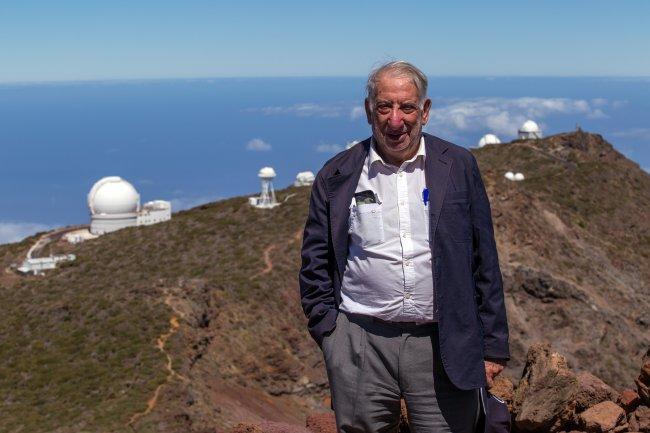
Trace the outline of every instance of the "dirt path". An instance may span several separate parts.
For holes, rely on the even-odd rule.
[[[271,257],[271,253],[276,249],[276,245],[271,245],[264,249],[263,254],[263,260],[265,264],[264,269],[250,277],[250,280],[252,280],[266,274],[270,273],[273,269],[273,263]]]
[[[172,309],[173,313],[169,321],[169,326],[168,331],[160,335],[156,341],[156,348],[164,354],[167,360],[165,367],[168,373],[165,382],[157,386],[152,396],[147,402],[147,406],[144,411],[134,414],[129,421],[127,425],[132,427],[135,422],[141,418],[149,414],[157,405],[160,393],[164,385],[170,382],[174,377],[186,382],[189,380],[181,375],[173,369],[173,365],[171,356],[166,349],[166,344],[170,337],[176,333],[180,327],[178,316],[183,317],[183,314],[175,309],[172,304],[172,296],[167,294],[164,303]]]

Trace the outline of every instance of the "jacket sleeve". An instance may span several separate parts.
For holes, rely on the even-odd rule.
[[[483,328],[484,340],[484,355],[486,359],[509,360],[508,326],[504,300],[503,285],[494,235],[489,200],[479,170],[475,157],[471,153],[471,160],[470,186],[471,190],[471,216],[473,231],[473,273],[480,321]]]
[[[303,241],[301,253],[302,263],[299,275],[299,282],[302,308],[308,320],[308,328],[311,335],[320,347],[325,335],[332,331],[336,322],[337,311],[330,269],[334,260],[331,248],[329,233],[327,193],[321,172],[319,173],[312,187],[308,216],[303,235]]]

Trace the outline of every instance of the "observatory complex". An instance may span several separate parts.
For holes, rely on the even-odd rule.
[[[156,224],[171,219],[171,203],[167,201],[157,200],[145,203],[141,208],[140,203],[140,195],[128,181],[116,176],[109,176],[101,179],[95,183],[88,194],[87,201],[91,216],[90,234],[99,235],[115,231],[127,227]]]
[[[478,147],[481,148],[489,144],[500,144],[501,142],[499,138],[496,135],[489,133],[487,134],[486,134],[480,139],[478,143]]]
[[[532,120],[527,120],[520,128],[518,131],[518,139],[542,139],[542,133],[537,123]]]
[[[257,208],[266,209],[273,208],[279,205],[276,199],[275,192],[273,186],[272,181],[276,176],[275,170],[271,167],[264,167],[259,171],[258,176],[261,180],[261,195],[258,197],[249,197],[249,204]]]

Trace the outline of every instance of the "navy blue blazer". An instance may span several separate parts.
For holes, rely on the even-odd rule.
[[[493,230],[489,201],[474,156],[466,149],[424,133],[426,152],[425,169],[426,183],[429,193],[430,230],[434,297],[438,311],[438,323],[441,358],[447,375],[458,388],[468,389],[486,386],[484,359],[509,359],[508,330],[501,275]],[[323,337],[334,329],[341,299],[340,290],[348,253],[348,229],[349,207],[371,144],[369,138],[329,160],[319,172],[312,187],[309,211],[303,237],[301,270],[299,276],[302,307],[307,317],[310,334],[320,347]]]

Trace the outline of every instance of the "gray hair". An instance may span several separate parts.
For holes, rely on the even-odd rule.
[[[394,77],[410,77],[413,81],[418,93],[419,101],[421,103],[425,100],[427,93],[428,80],[423,72],[409,62],[399,60],[387,62],[372,70],[368,77],[366,86],[368,99],[374,103],[377,93],[377,82],[380,77],[385,74],[389,74]]]

